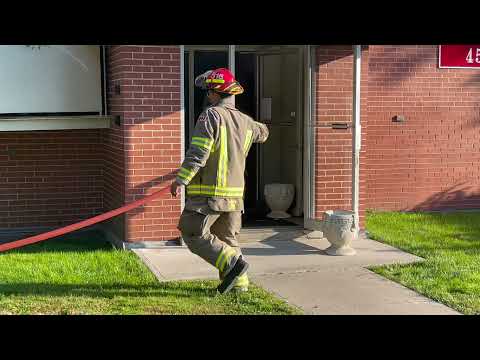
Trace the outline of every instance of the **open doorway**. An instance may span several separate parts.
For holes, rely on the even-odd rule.
[[[249,46],[237,45],[235,53],[235,76],[245,89],[244,93],[235,98],[237,108],[257,121],[266,123],[270,131],[269,140],[264,144],[255,144],[248,155],[245,176],[245,213],[243,219],[243,228],[283,226],[303,226],[303,148],[304,100],[303,87],[304,75],[303,46]],[[195,122],[204,107],[204,92],[192,85],[195,77],[209,69],[228,66],[228,46],[185,46],[184,62],[185,66],[185,111],[186,115],[185,142],[188,147]],[[295,189],[295,197],[288,211],[293,218],[281,220],[270,219],[266,216],[270,211],[265,200],[264,193],[265,185],[273,183],[292,184]]]

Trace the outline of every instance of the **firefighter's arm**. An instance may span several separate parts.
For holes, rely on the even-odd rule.
[[[176,178],[176,182],[183,185],[188,185],[200,168],[205,166],[218,135],[218,119],[216,113],[210,109],[206,109],[200,116],[195,127],[190,146]]]
[[[253,125],[252,128],[253,133],[252,140],[253,143],[263,143],[267,140],[269,135],[269,131],[266,125],[262,123],[251,120]]]

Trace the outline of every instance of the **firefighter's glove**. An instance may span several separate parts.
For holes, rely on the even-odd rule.
[[[171,194],[173,197],[177,197],[180,194],[181,188],[182,185],[175,181],[171,183],[170,190]]]

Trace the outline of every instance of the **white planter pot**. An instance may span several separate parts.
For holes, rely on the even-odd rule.
[[[325,217],[323,223],[323,231],[324,235],[331,244],[331,245],[326,251],[327,255],[344,256],[354,255],[356,252],[350,245],[358,236],[354,226],[354,213],[350,211],[334,211],[330,210],[325,213]]]
[[[267,204],[272,211],[266,217],[277,219],[288,218],[292,216],[285,211],[291,206],[294,199],[295,191],[294,185],[290,184],[266,184],[264,191],[265,199]]]

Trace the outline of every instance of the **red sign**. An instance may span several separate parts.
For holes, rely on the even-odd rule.
[[[480,68],[480,45],[439,45],[439,68]]]

